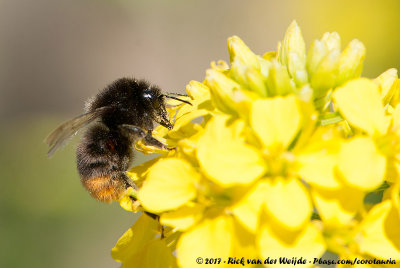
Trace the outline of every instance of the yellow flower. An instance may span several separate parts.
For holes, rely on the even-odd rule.
[[[360,262],[352,264],[356,267],[390,267],[396,262],[400,262],[400,233],[397,227],[400,222],[399,212],[397,208],[395,200],[388,199],[376,205],[364,216],[362,220],[358,222],[354,221],[352,224],[340,229],[331,228],[326,230],[327,243],[331,245],[331,247],[336,249],[340,259],[347,260],[353,260],[355,259],[371,261],[371,264],[360,265]],[[374,261],[386,262],[386,266],[382,264],[373,264]],[[398,200],[398,189],[395,190]],[[338,267],[348,267],[345,264]]]
[[[378,84],[371,80],[362,78],[351,81],[336,90],[333,95],[336,104],[340,112],[360,136],[353,138],[342,146],[339,168],[344,178],[350,185],[368,190],[372,190],[380,185],[385,179],[386,174],[389,178],[386,179],[392,181],[397,179],[398,173],[391,171],[400,162],[397,156],[400,152],[399,142],[400,138],[398,131],[399,113],[396,107],[393,112],[388,114],[383,105],[382,101],[387,95],[380,95],[381,85],[393,84],[393,77],[389,75],[381,75]]]
[[[366,48],[355,39],[342,51],[338,33],[327,33],[313,43],[308,52],[298,24],[292,22],[276,52],[267,52],[262,56],[256,55],[237,35],[228,39],[230,66],[224,62],[212,63],[203,83],[192,81],[187,86],[188,99],[192,105],[171,103],[168,112],[174,127],[171,131],[159,126],[153,131],[153,135],[173,150],[161,151],[139,142],[135,146],[145,153],[160,153],[160,157],[133,168],[128,173],[139,189],[129,189],[120,201],[121,207],[134,212],[141,210],[157,215],[158,222],[145,214],[122,236],[112,251],[113,259],[123,263],[123,267],[194,267],[199,257],[213,261],[209,266],[230,267],[231,258],[241,256],[248,267],[257,267],[257,260],[301,257],[310,260],[321,257],[326,250],[342,258],[387,259],[400,259],[400,234],[398,230],[400,209],[399,195],[400,183],[400,82],[395,69],[390,69],[375,79],[360,78]],[[385,196],[371,203],[368,198],[373,194]],[[273,266],[265,262],[264,267]],[[305,266],[314,265],[308,261]]]

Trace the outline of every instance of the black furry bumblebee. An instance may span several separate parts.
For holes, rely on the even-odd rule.
[[[77,149],[76,155],[77,159],[77,168],[83,185],[95,199],[105,202],[110,202],[119,199],[128,187],[135,186],[125,173],[128,169],[133,158],[132,144],[141,138],[147,144],[166,150],[166,146],[152,136],[155,122],[169,129],[174,128],[167,116],[165,98],[170,98],[191,104],[186,101],[161,92],[160,88],[145,81],[128,78],[122,78],[113,82],[95,96],[87,101],[84,114],[65,122],[55,129],[45,140],[50,148],[47,155],[51,156],[73,136],[82,128],[88,126]]]

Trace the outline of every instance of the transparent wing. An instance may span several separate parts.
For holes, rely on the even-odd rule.
[[[81,115],[63,123],[59,126],[47,136],[44,142],[50,147],[48,152],[48,156],[51,157],[55,152],[57,150],[67,144],[70,138],[76,134],[80,129],[88,125],[104,114],[108,107],[101,107],[92,112]]]

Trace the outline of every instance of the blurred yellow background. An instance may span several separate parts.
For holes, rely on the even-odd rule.
[[[230,0],[149,0],[145,1],[99,0],[36,0],[0,0],[0,175],[0,267],[119,267],[110,257],[110,250],[120,236],[137,218],[133,215],[124,211],[116,204],[110,205],[97,202],[89,196],[81,186],[76,170],[74,152],[78,138],[51,159],[46,158],[47,149],[42,141],[47,134],[61,122],[82,113],[84,101],[114,79],[124,76],[145,78],[169,92],[183,92],[186,84],[191,80],[202,81],[211,60],[228,60],[226,38],[232,35],[239,35],[251,49],[258,54],[274,50],[291,21],[296,19],[301,28],[308,47],[326,31],[337,31],[342,37],[343,47],[354,37],[365,43],[367,51],[363,76],[374,77],[390,67],[400,68],[400,1],[393,0],[379,1],[344,0],[328,1],[308,0],[304,1]],[[143,161],[143,156],[138,153],[136,163]]]

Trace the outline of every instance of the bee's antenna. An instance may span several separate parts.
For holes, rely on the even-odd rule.
[[[165,94],[162,95],[168,98],[180,101],[187,104],[192,105],[189,101],[183,100],[179,98],[171,96],[171,95],[186,96],[188,95],[186,95],[175,93],[168,93],[167,95]]]
[[[179,96],[183,96],[188,97],[188,95],[179,93],[167,93],[168,95]]]

